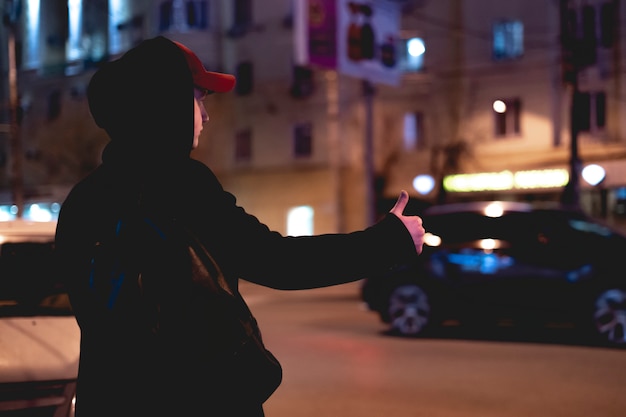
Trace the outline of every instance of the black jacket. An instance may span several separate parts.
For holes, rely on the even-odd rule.
[[[281,290],[314,288],[349,282],[385,271],[416,256],[412,239],[400,220],[391,214],[367,230],[346,234],[332,234],[309,237],[285,237],[267,227],[237,205],[234,196],[224,190],[210,168],[190,157],[193,134],[193,83],[183,55],[173,43],[161,36],[144,42],[118,60],[106,65],[95,74],[88,89],[89,103],[95,122],[107,131],[111,139],[104,151],[101,166],[73,188],[62,206],[58,224],[56,242],[63,273],[69,284],[71,301],[81,330],[81,352],[77,396],[77,416],[113,415],[262,416],[261,404],[250,404],[234,392],[224,392],[211,369],[206,353],[198,350],[196,341],[203,336],[195,316],[200,314],[189,301],[194,295],[193,285],[172,285],[159,293],[161,300],[171,300],[169,309],[159,307],[160,320],[178,330],[161,334],[133,317],[133,310],[116,311],[103,305],[103,298],[90,287],[89,274],[94,245],[114,230],[118,220],[140,204],[143,210],[160,221],[176,218],[191,228],[207,246],[231,284],[241,279]],[[173,279],[188,283],[189,270],[180,270]],[[147,246],[137,245],[137,256],[150,257]]]

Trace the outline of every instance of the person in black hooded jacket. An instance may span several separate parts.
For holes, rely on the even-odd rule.
[[[177,220],[195,233],[214,257],[227,280],[236,288],[238,279],[281,290],[310,289],[350,282],[411,262],[421,253],[424,231],[420,217],[402,215],[409,196],[404,190],[391,212],[374,225],[362,231],[301,237],[286,237],[272,230],[237,205],[235,197],[225,191],[209,167],[189,156],[208,117],[202,101],[206,93],[224,93],[234,89],[234,76],[206,71],[197,56],[183,45],[162,36],[144,41],[118,59],[105,64],[93,75],[88,87],[88,99],[91,113],[97,125],[106,131],[110,139],[102,154],[102,163],[89,175],[74,186],[62,206],[57,227],[56,242],[62,273],[67,280],[70,297],[81,332],[81,348],[77,388],[76,417],[111,416],[220,416],[259,417],[264,415],[262,405],[221,384],[219,375],[200,365],[209,361],[195,343],[205,337],[194,316],[199,314],[189,301],[195,292],[193,286],[180,284],[190,281],[190,270],[174,271],[171,283],[157,291],[157,299],[139,296],[127,306],[116,311],[117,304],[108,304],[90,279],[91,263],[95,247],[116,228],[119,219],[139,208],[150,217],[159,221]],[[150,251],[149,244],[124,249],[137,256],[156,261],[160,258]],[[144,307],[149,304],[158,314],[157,321],[140,319]],[[132,302],[142,306],[133,310]]]

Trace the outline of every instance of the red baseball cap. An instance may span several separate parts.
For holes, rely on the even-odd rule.
[[[193,78],[194,83],[196,86],[209,91],[222,93],[231,91],[234,87],[236,82],[236,78],[233,75],[229,74],[207,71],[200,60],[197,55],[184,45],[176,41],[173,41],[184,53],[186,59]]]

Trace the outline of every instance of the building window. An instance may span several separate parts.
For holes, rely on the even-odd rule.
[[[616,215],[622,216],[626,216],[626,187],[620,187],[615,189],[615,203],[613,211]]]
[[[235,0],[234,5],[234,26],[249,28],[252,24],[252,4],[251,0]]]
[[[48,95],[47,118],[48,121],[53,121],[59,117],[61,113],[61,92],[58,90],[54,90]]]
[[[193,29],[205,29],[208,27],[207,20],[208,13],[206,1],[186,1],[186,8],[187,16],[186,14],[188,28]]]
[[[617,13],[615,2],[608,1],[598,5],[585,5],[579,8],[568,8],[564,17],[565,21],[561,35],[565,62],[568,66],[567,80],[570,81],[575,67],[582,68],[596,64],[597,60],[598,47],[611,48],[615,45],[619,23],[619,13]]]
[[[239,37],[244,35],[252,26],[252,4],[251,0],[235,0],[233,4],[233,25],[228,31],[228,35],[232,37]]]
[[[606,92],[581,92],[576,95],[574,106],[575,106],[575,115],[578,125],[578,130],[582,132],[595,132],[604,130],[606,123]]]
[[[204,0],[172,0],[162,2],[159,9],[159,27],[160,31],[167,31],[172,29],[182,31],[193,29],[206,29],[208,26],[208,3]]]
[[[83,52],[81,44],[82,36],[83,17],[82,2],[81,0],[68,0],[68,35],[66,51],[66,58],[68,61],[72,61],[80,59],[83,57]]]
[[[161,32],[166,31],[172,26],[173,22],[173,1],[165,1],[161,3],[159,11],[159,29]]]
[[[40,21],[41,16],[40,15],[41,8],[40,1],[30,1],[24,3],[25,11],[24,34],[25,38],[23,42],[22,59],[22,68],[27,69],[33,69],[38,67],[40,63],[39,57],[40,43],[40,32],[41,28]],[[12,5],[15,9],[15,19],[17,19],[19,8],[19,4],[13,1]]]
[[[495,125],[495,137],[503,137],[519,135],[521,131],[520,126],[521,101],[516,98],[514,99],[499,99],[494,101],[493,106]]]
[[[286,29],[292,29],[294,24],[294,2],[300,0],[290,0],[288,6],[288,10],[287,12],[282,19],[282,26]]]
[[[287,236],[309,236],[313,235],[314,229],[314,211],[312,207],[308,206],[298,206],[289,210],[287,217]]]
[[[574,99],[575,119],[579,131],[587,132],[591,130],[592,117],[591,116],[592,109],[591,102],[591,94],[584,92],[578,92]]]
[[[403,127],[403,139],[404,149],[408,151],[423,148],[424,144],[423,131],[423,113],[419,112],[413,112],[404,114]]]
[[[235,90],[238,95],[248,95],[252,93],[254,84],[253,69],[253,63],[250,61],[243,61],[238,64],[236,68],[236,76],[237,82],[235,86]]]
[[[493,56],[495,60],[505,60],[514,59],[522,56],[524,51],[523,45],[524,37],[523,23],[519,21],[507,20],[494,23],[493,28]]]
[[[238,162],[249,162],[252,158],[252,130],[249,128],[237,131],[235,137],[235,160]]]
[[[582,38],[580,42],[578,54],[579,54],[578,60],[578,64],[582,66],[592,65],[596,63],[597,59],[597,33],[596,16],[595,7],[587,5],[582,8]]]
[[[313,93],[314,89],[314,81],[313,72],[311,68],[304,66],[297,65],[293,67],[293,75],[292,84],[290,89],[290,93],[292,97],[299,98],[304,98],[308,97]]]
[[[616,5],[612,2],[607,2],[602,4],[600,10],[600,44],[605,48],[611,48],[614,44],[616,36],[616,30],[618,22],[618,15],[616,12]]]
[[[597,92],[595,95],[595,113],[596,127],[601,130],[605,128],[606,124],[606,92]]]
[[[124,52],[136,45],[143,39],[144,29],[144,20],[143,16],[133,14],[133,10],[132,5],[127,2],[119,0],[109,0],[109,37],[108,41],[109,50],[109,54],[114,55]]]
[[[296,125],[294,129],[294,156],[297,158],[310,157],[312,154],[312,123],[302,123]]]

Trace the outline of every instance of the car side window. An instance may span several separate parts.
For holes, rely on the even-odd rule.
[[[54,242],[6,242],[0,248],[0,316],[63,315],[71,315],[71,308],[67,295],[58,278],[54,273],[53,258]]]
[[[424,226],[427,231],[443,238],[445,244],[456,244],[475,240],[485,238],[485,224],[483,216],[473,213],[453,213],[451,214],[431,216],[424,219]]]
[[[528,241],[532,235],[532,222],[528,215],[524,213],[509,213],[501,217],[494,218],[485,216],[479,213],[453,213],[449,214],[429,217],[424,220],[424,224],[427,231],[438,235],[445,239],[444,244],[457,244],[477,241],[483,239],[495,239],[507,242],[511,242]]]

